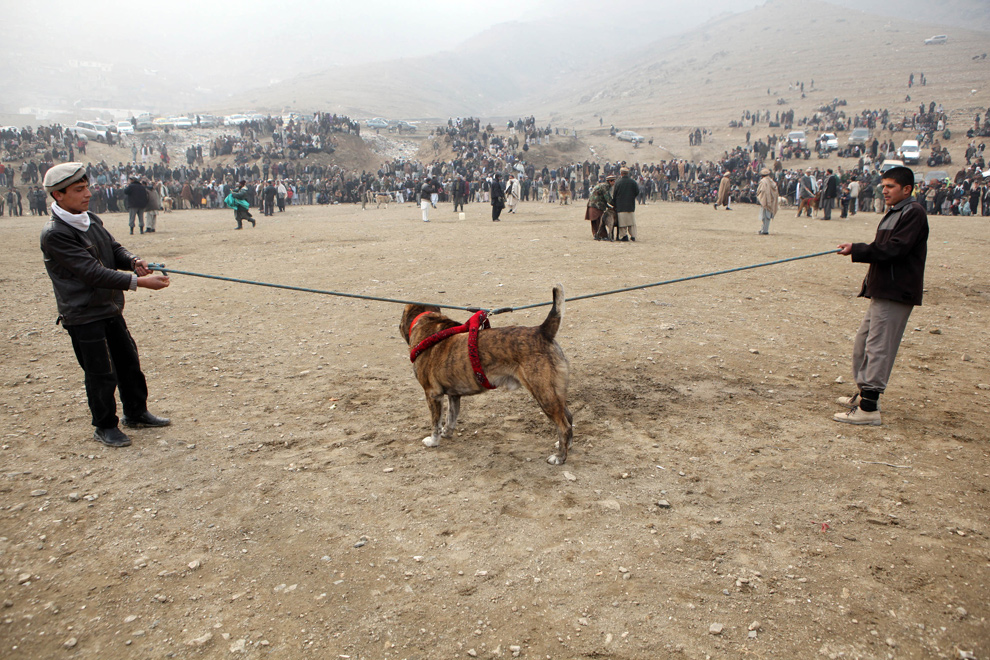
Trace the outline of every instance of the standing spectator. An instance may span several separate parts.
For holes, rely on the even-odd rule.
[[[274,207],[277,190],[272,180],[268,180],[267,184],[262,191],[263,209],[263,214],[266,216],[274,216]]]
[[[423,222],[429,222],[429,209],[432,205],[430,200],[435,191],[431,178],[427,178],[420,189],[420,203]]]
[[[831,168],[827,168],[822,192],[823,220],[831,220],[831,211],[838,196],[838,192],[839,180]]]
[[[630,170],[623,166],[620,170],[620,176],[615,185],[613,191],[614,206],[617,214],[617,223],[619,236],[618,241],[636,241],[637,236],[635,218],[635,205],[639,190],[638,184],[630,176]]]
[[[144,234],[144,211],[148,204],[148,193],[147,189],[137,177],[132,177],[128,186],[124,188],[123,192],[128,210],[129,214],[129,224],[130,234],[134,234],[135,218],[138,219],[141,234]]]
[[[162,207],[162,196],[160,188],[161,186],[160,182],[155,181],[148,187],[148,202],[145,211],[146,232],[155,233],[156,231],[157,216],[158,212]]]
[[[849,184],[848,189],[850,197],[849,210],[849,215],[856,215],[859,209],[859,199],[861,192],[861,186],[859,180],[854,177]]]
[[[770,223],[775,216],[777,212],[779,204],[779,194],[777,186],[771,175],[770,169],[764,167],[760,172],[761,178],[757,190],[757,199],[761,208],[760,219],[762,223],[762,227],[758,234],[764,235],[768,235]]]
[[[713,204],[716,211],[720,205],[725,206],[726,210],[731,210],[731,198],[730,194],[731,190],[731,180],[728,172],[725,172],[720,180],[718,188],[716,202]]]
[[[506,206],[508,209],[508,213],[514,213],[520,197],[520,184],[515,175],[510,173],[509,178],[506,184],[505,196]]]
[[[797,213],[797,217],[801,216],[802,210],[807,209],[807,217],[811,217],[814,203],[818,190],[817,183],[813,175],[813,170],[809,167],[803,176],[798,179],[797,190],[798,209]]]
[[[854,340],[853,359],[853,375],[860,392],[850,397],[839,397],[836,402],[851,409],[833,416],[836,421],[860,425],[882,425],[878,401],[886,388],[903,333],[914,306],[922,304],[924,273],[929,232],[927,215],[923,206],[913,197],[914,173],[907,167],[895,167],[884,173],[881,181],[884,197],[889,210],[879,224],[873,243],[841,243],[837,254],[851,256],[852,261],[870,265],[859,296],[871,299],[865,317]]]
[[[506,196],[502,186],[500,173],[496,173],[491,184],[491,194],[492,216],[492,220],[496,222],[500,221],[500,215],[506,204]]]
[[[452,195],[455,214],[460,206],[460,211],[464,211],[465,201],[469,193],[469,187],[462,174],[458,174],[456,178],[452,183]]]

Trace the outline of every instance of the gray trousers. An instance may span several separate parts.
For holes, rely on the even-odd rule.
[[[133,230],[135,223],[135,218],[137,217],[140,227],[143,231],[144,225],[144,209],[138,209],[133,207],[128,209],[129,211],[129,228]]]
[[[767,210],[761,208],[760,218],[762,222],[762,228],[759,234],[769,234],[769,229],[770,223],[774,216]]]
[[[854,340],[853,361],[853,378],[860,390],[885,391],[902,337],[914,305],[876,298],[870,300],[868,309]]]

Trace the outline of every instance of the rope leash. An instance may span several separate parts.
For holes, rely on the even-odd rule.
[[[748,270],[784,263],[837,253],[838,250],[825,251],[734,268],[678,278],[595,293],[566,298],[567,302],[587,299],[660,286],[694,280]],[[514,307],[505,307],[490,311],[489,315],[518,311],[552,305],[552,301]]]
[[[171,273],[216,280],[310,293],[400,304],[409,304],[472,312],[484,311],[490,316],[553,305],[552,301],[536,303],[514,307],[503,307],[491,309],[435,303],[429,303],[374,296],[293,286],[178,270],[167,268],[165,264],[152,263],[148,265],[149,270],[161,272],[166,275]],[[582,300],[711,277],[838,253],[837,249],[825,251],[744,266],[666,280],[566,298],[567,302]]]
[[[421,302],[382,297],[293,286],[199,273],[167,268],[165,264],[149,263],[147,268],[152,271],[158,271],[164,274],[179,274],[231,282],[310,293],[401,304],[409,304],[425,306],[429,306],[473,312],[481,311],[481,307],[470,307],[442,304]]]

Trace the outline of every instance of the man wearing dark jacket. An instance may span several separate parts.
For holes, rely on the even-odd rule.
[[[639,194],[638,184],[630,176],[630,170],[623,166],[620,170],[620,177],[614,186],[612,193],[613,203],[617,215],[618,241],[635,241],[637,236],[635,218],[636,199]]]
[[[843,243],[838,246],[840,255],[850,255],[853,262],[870,264],[859,295],[870,299],[870,304],[854,342],[853,373],[859,392],[851,397],[838,397],[837,403],[851,409],[833,416],[836,421],[860,425],[881,425],[878,399],[885,390],[902,336],[914,306],[922,304],[924,274],[929,230],[926,210],[913,196],[914,174],[908,167],[895,167],[882,174],[881,183],[888,211],[879,224],[873,243]]]
[[[119,430],[114,390],[119,389],[124,414],[123,425],[132,427],[167,426],[170,420],[152,415],[147,409],[147,383],[140,366],[136,345],[128,330],[122,314],[124,303],[123,291],[140,287],[158,290],[169,286],[169,277],[151,272],[146,261],[138,258],[116,242],[96,215],[88,212],[91,195],[85,168],[80,162],[59,164],[49,169],[44,178],[44,188],[54,199],[51,219],[42,230],[40,243],[47,272],[52,282],[61,322],[70,336],[76,357],[85,374],[84,380],[96,439],[107,446],[118,447],[131,445],[130,439]]]
[[[831,220],[831,211],[835,204],[839,191],[839,180],[830,167],[826,171],[826,176],[823,185],[822,198],[823,220]]]
[[[501,177],[501,173],[496,173],[491,184],[491,194],[492,216],[492,220],[496,222],[500,222],[500,215],[506,204],[506,199],[505,192],[502,186]]]
[[[140,233],[144,234],[144,211],[148,204],[148,190],[140,181],[137,177],[132,177],[128,186],[123,191],[129,212],[129,222],[130,234],[134,234],[135,216],[139,219]]]

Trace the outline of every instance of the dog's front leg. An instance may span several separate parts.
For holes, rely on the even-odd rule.
[[[441,435],[443,394],[435,396],[427,394],[427,401],[430,411],[431,417],[432,435],[423,439],[423,444],[428,447],[434,447],[438,445]]]
[[[460,396],[456,395],[447,395],[447,412],[444,425],[441,433],[441,437],[446,438],[452,437],[455,429],[459,413],[460,403]]]

